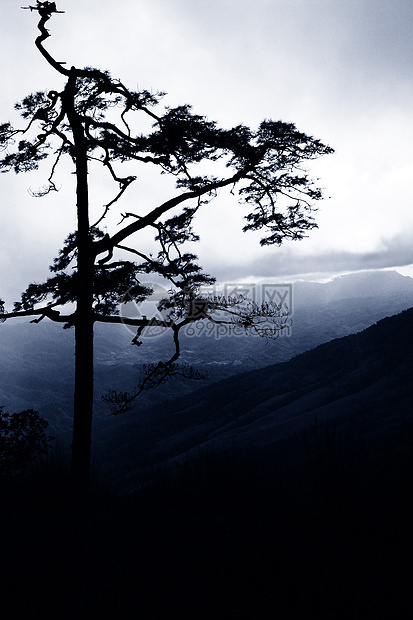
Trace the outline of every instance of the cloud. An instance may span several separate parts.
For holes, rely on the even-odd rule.
[[[315,2],[304,0],[212,0],[203,3],[190,0],[117,0],[59,0],[58,7],[67,12],[54,18],[47,46],[60,60],[82,66],[86,64],[107,68],[131,87],[167,90],[167,103],[193,103],[195,111],[228,126],[243,122],[254,127],[264,117],[293,121],[301,131],[315,135],[335,148],[337,153],[319,161],[314,169],[330,200],[322,204],[316,218],[320,227],[304,242],[277,248],[260,248],[257,239],[253,243],[239,232],[243,222],[234,221],[233,213],[208,208],[198,230],[204,245],[194,248],[206,270],[222,278],[283,275],[390,267],[412,263],[413,217],[411,185],[413,127],[411,121],[411,103],[413,92],[413,38],[411,34],[413,7],[411,0],[326,0]],[[47,267],[65,235],[72,230],[73,192],[66,182],[53,204],[27,198],[27,186],[37,187],[26,176],[1,175],[2,214],[0,279],[4,284],[47,277]],[[0,105],[0,123],[11,119],[14,102],[33,90],[60,88],[60,79],[34,48],[37,16],[29,11],[22,11],[17,0],[3,0],[0,28],[0,49],[3,89]],[[154,191],[145,185],[147,175],[141,175],[138,196],[141,210],[153,207]],[[135,198],[126,197],[120,208],[133,211]],[[93,192],[94,205],[106,204],[108,197]]]
[[[261,257],[257,257],[247,265],[238,265],[231,262],[224,264],[211,265],[211,271],[218,281],[230,281],[244,278],[267,279],[296,279],[302,276],[310,276],[324,274],[325,277],[341,273],[377,269],[393,268],[413,265],[413,233],[398,235],[388,241],[383,243],[381,247],[369,252],[329,251],[306,253],[300,253],[295,250],[294,246],[275,248]]]

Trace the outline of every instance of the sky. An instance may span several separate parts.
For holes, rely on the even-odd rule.
[[[55,16],[48,24],[52,35],[45,44],[57,60],[78,66],[95,66],[108,70],[130,87],[167,92],[165,102],[170,105],[190,103],[195,111],[227,128],[242,123],[255,128],[265,118],[295,123],[298,129],[321,140],[335,149],[335,153],[310,164],[309,171],[324,189],[326,199],[320,203],[316,219],[319,227],[301,242],[287,242],[280,247],[259,247],[259,235],[241,232],[245,212],[228,192],[222,192],[194,224],[202,239],[195,249],[206,271],[221,281],[287,281],[302,278],[329,278],[337,274],[369,269],[397,269],[401,274],[413,276],[413,4],[412,0],[169,0],[57,0],[57,8],[66,12]],[[12,303],[31,281],[43,281],[48,275],[48,268],[67,233],[75,229],[73,176],[61,174],[61,190],[42,199],[31,197],[29,190],[43,185],[39,173],[17,176],[12,173],[0,175],[0,297]],[[21,8],[23,0],[2,0],[0,31],[0,69],[2,87],[0,122],[16,119],[13,104],[32,91],[60,88],[60,79],[34,47],[38,14]],[[138,197],[141,205],[153,206],[155,178],[148,175],[141,179]],[[132,209],[136,196],[130,195],[121,206],[124,211]],[[103,204],[109,199],[96,187],[94,200]]]

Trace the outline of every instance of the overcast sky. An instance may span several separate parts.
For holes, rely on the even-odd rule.
[[[304,241],[286,244],[280,248],[260,248],[257,235],[240,232],[243,217],[235,199],[225,193],[197,224],[202,239],[197,250],[205,269],[222,280],[262,278],[277,281],[312,274],[328,277],[337,273],[378,268],[398,268],[401,273],[413,276],[413,0],[111,0],[58,0],[57,7],[65,12],[49,21],[52,37],[45,43],[57,60],[78,66],[92,65],[107,70],[131,87],[167,91],[169,104],[192,103],[194,110],[227,127],[243,123],[255,128],[264,117],[295,123],[299,129],[334,147],[336,153],[317,161],[311,169],[330,199],[323,201],[316,217],[319,227]],[[62,174],[60,192],[40,200],[29,196],[28,188],[42,181],[11,173],[0,175],[1,216],[0,237],[0,296],[11,302],[30,281],[42,280],[65,235],[74,228],[73,182]],[[3,0],[0,27],[0,61],[2,81],[0,123],[13,119],[13,104],[30,92],[61,87],[58,77],[34,48],[38,15],[21,9],[23,0]],[[123,203],[123,211],[134,205]]]

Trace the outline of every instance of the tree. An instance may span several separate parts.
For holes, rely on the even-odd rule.
[[[48,451],[53,437],[46,435],[46,430],[48,423],[38,412],[30,409],[17,413],[10,414],[4,411],[4,407],[0,406],[0,477],[7,477],[14,476],[26,473],[31,470]]]
[[[332,148],[297,130],[294,124],[265,119],[255,131],[243,125],[223,130],[214,122],[194,113],[189,105],[174,107],[162,106],[164,94],[130,90],[107,72],[94,68],[67,68],[46,50],[43,43],[50,36],[45,24],[58,11],[55,3],[37,1],[36,6],[24,7],[39,13],[37,47],[43,57],[64,80],[64,89],[30,94],[15,106],[27,124],[21,129],[7,123],[0,125],[0,139],[3,150],[0,171],[20,173],[37,169],[43,160],[51,159],[47,183],[35,196],[41,196],[57,190],[55,183],[56,170],[65,157],[73,164],[76,180],[77,230],[69,235],[50,269],[53,275],[42,284],[30,284],[11,313],[3,310],[2,319],[35,315],[35,322],[47,318],[75,328],[75,379],[72,457],[72,474],[75,485],[86,488],[89,474],[93,391],[93,330],[95,322],[128,324],[138,329],[133,342],[139,346],[145,328],[158,325],[171,330],[175,350],[171,359],[148,366],[132,394],[110,394],[107,398],[121,410],[127,409],[142,390],[158,385],[172,375],[196,378],[195,370],[177,364],[180,353],[179,331],[196,320],[226,321],[267,337],[274,337],[285,324],[283,313],[276,304],[242,303],[240,299],[202,295],[202,286],[215,282],[214,278],[204,272],[187,245],[200,239],[193,229],[193,217],[210,202],[221,188],[237,191],[240,201],[251,207],[243,231],[263,231],[262,245],[281,244],[284,239],[301,239],[316,226],[312,213],[323,194],[303,169],[304,162],[332,152]],[[123,213],[119,227],[110,234],[100,228],[137,178],[136,171],[148,166],[176,180],[174,194],[153,208]],[[143,302],[152,291],[140,281],[141,274],[155,274],[169,282],[171,294],[159,304],[166,312],[164,320],[154,317],[120,317],[119,305],[131,299]],[[90,222],[89,174],[98,174],[99,165],[116,186],[116,192],[104,206],[97,222]],[[139,232],[152,229],[157,253],[145,253],[139,245]],[[63,307],[76,303],[75,311],[63,315]],[[272,324],[262,328],[262,318]],[[213,169],[213,173],[202,172],[203,167]]]

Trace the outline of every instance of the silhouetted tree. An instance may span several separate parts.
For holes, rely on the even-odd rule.
[[[46,430],[48,423],[38,412],[31,409],[25,410],[19,413],[10,414],[4,411],[4,407],[0,406],[0,476],[10,477],[26,473],[36,465],[39,461],[48,451],[53,437],[47,435]]]
[[[194,215],[215,197],[219,189],[227,187],[250,207],[243,231],[258,230],[263,232],[261,245],[280,244],[285,239],[302,239],[308,231],[316,227],[312,214],[315,202],[322,198],[322,192],[301,168],[304,162],[332,152],[331,148],[297,130],[294,124],[265,119],[255,132],[242,124],[230,129],[222,129],[205,117],[193,113],[190,106],[162,107],[164,94],[130,90],[106,71],[89,67],[81,69],[56,61],[43,45],[49,34],[45,24],[57,10],[55,2],[37,2],[36,6],[24,7],[39,12],[37,48],[46,60],[64,79],[64,89],[30,94],[15,106],[26,122],[25,128],[15,128],[10,123],[0,124],[0,140],[4,151],[0,163],[0,171],[26,172],[37,168],[45,158],[53,159],[47,183],[36,195],[40,196],[56,190],[55,175],[59,163],[66,157],[73,163],[76,180],[77,230],[69,235],[50,269],[53,274],[44,284],[30,284],[11,313],[3,310],[3,318],[37,315],[36,322],[46,317],[75,328],[75,382],[72,463],[73,480],[78,487],[88,486],[90,456],[93,391],[93,327],[95,322],[122,323],[137,327],[134,344],[141,344],[140,338],[146,327],[160,326],[171,330],[175,347],[171,359],[147,366],[136,390],[130,394],[109,394],[107,398],[121,410],[127,409],[142,390],[158,385],[172,375],[196,378],[198,374],[191,368],[179,365],[179,331],[191,322],[205,320],[234,323],[266,337],[275,336],[285,323],[282,310],[276,304],[240,303],[240,299],[201,295],[201,287],[215,281],[201,270],[196,256],[183,245],[200,240],[192,227]],[[150,167],[175,179],[176,192],[153,208],[140,207],[123,214],[120,227],[110,234],[99,227],[108,221],[108,214],[137,178],[136,169]],[[160,303],[166,317],[120,317],[119,306],[123,301],[144,301],[153,291],[139,281],[140,274],[155,274],[169,281],[171,295]],[[116,189],[95,223],[90,221],[88,176],[96,172],[99,164],[114,182]],[[146,254],[139,245],[139,232],[153,230],[157,253]],[[76,303],[76,310],[62,315],[62,306]],[[124,245],[133,235],[138,245]],[[267,326],[262,328],[263,316]]]

